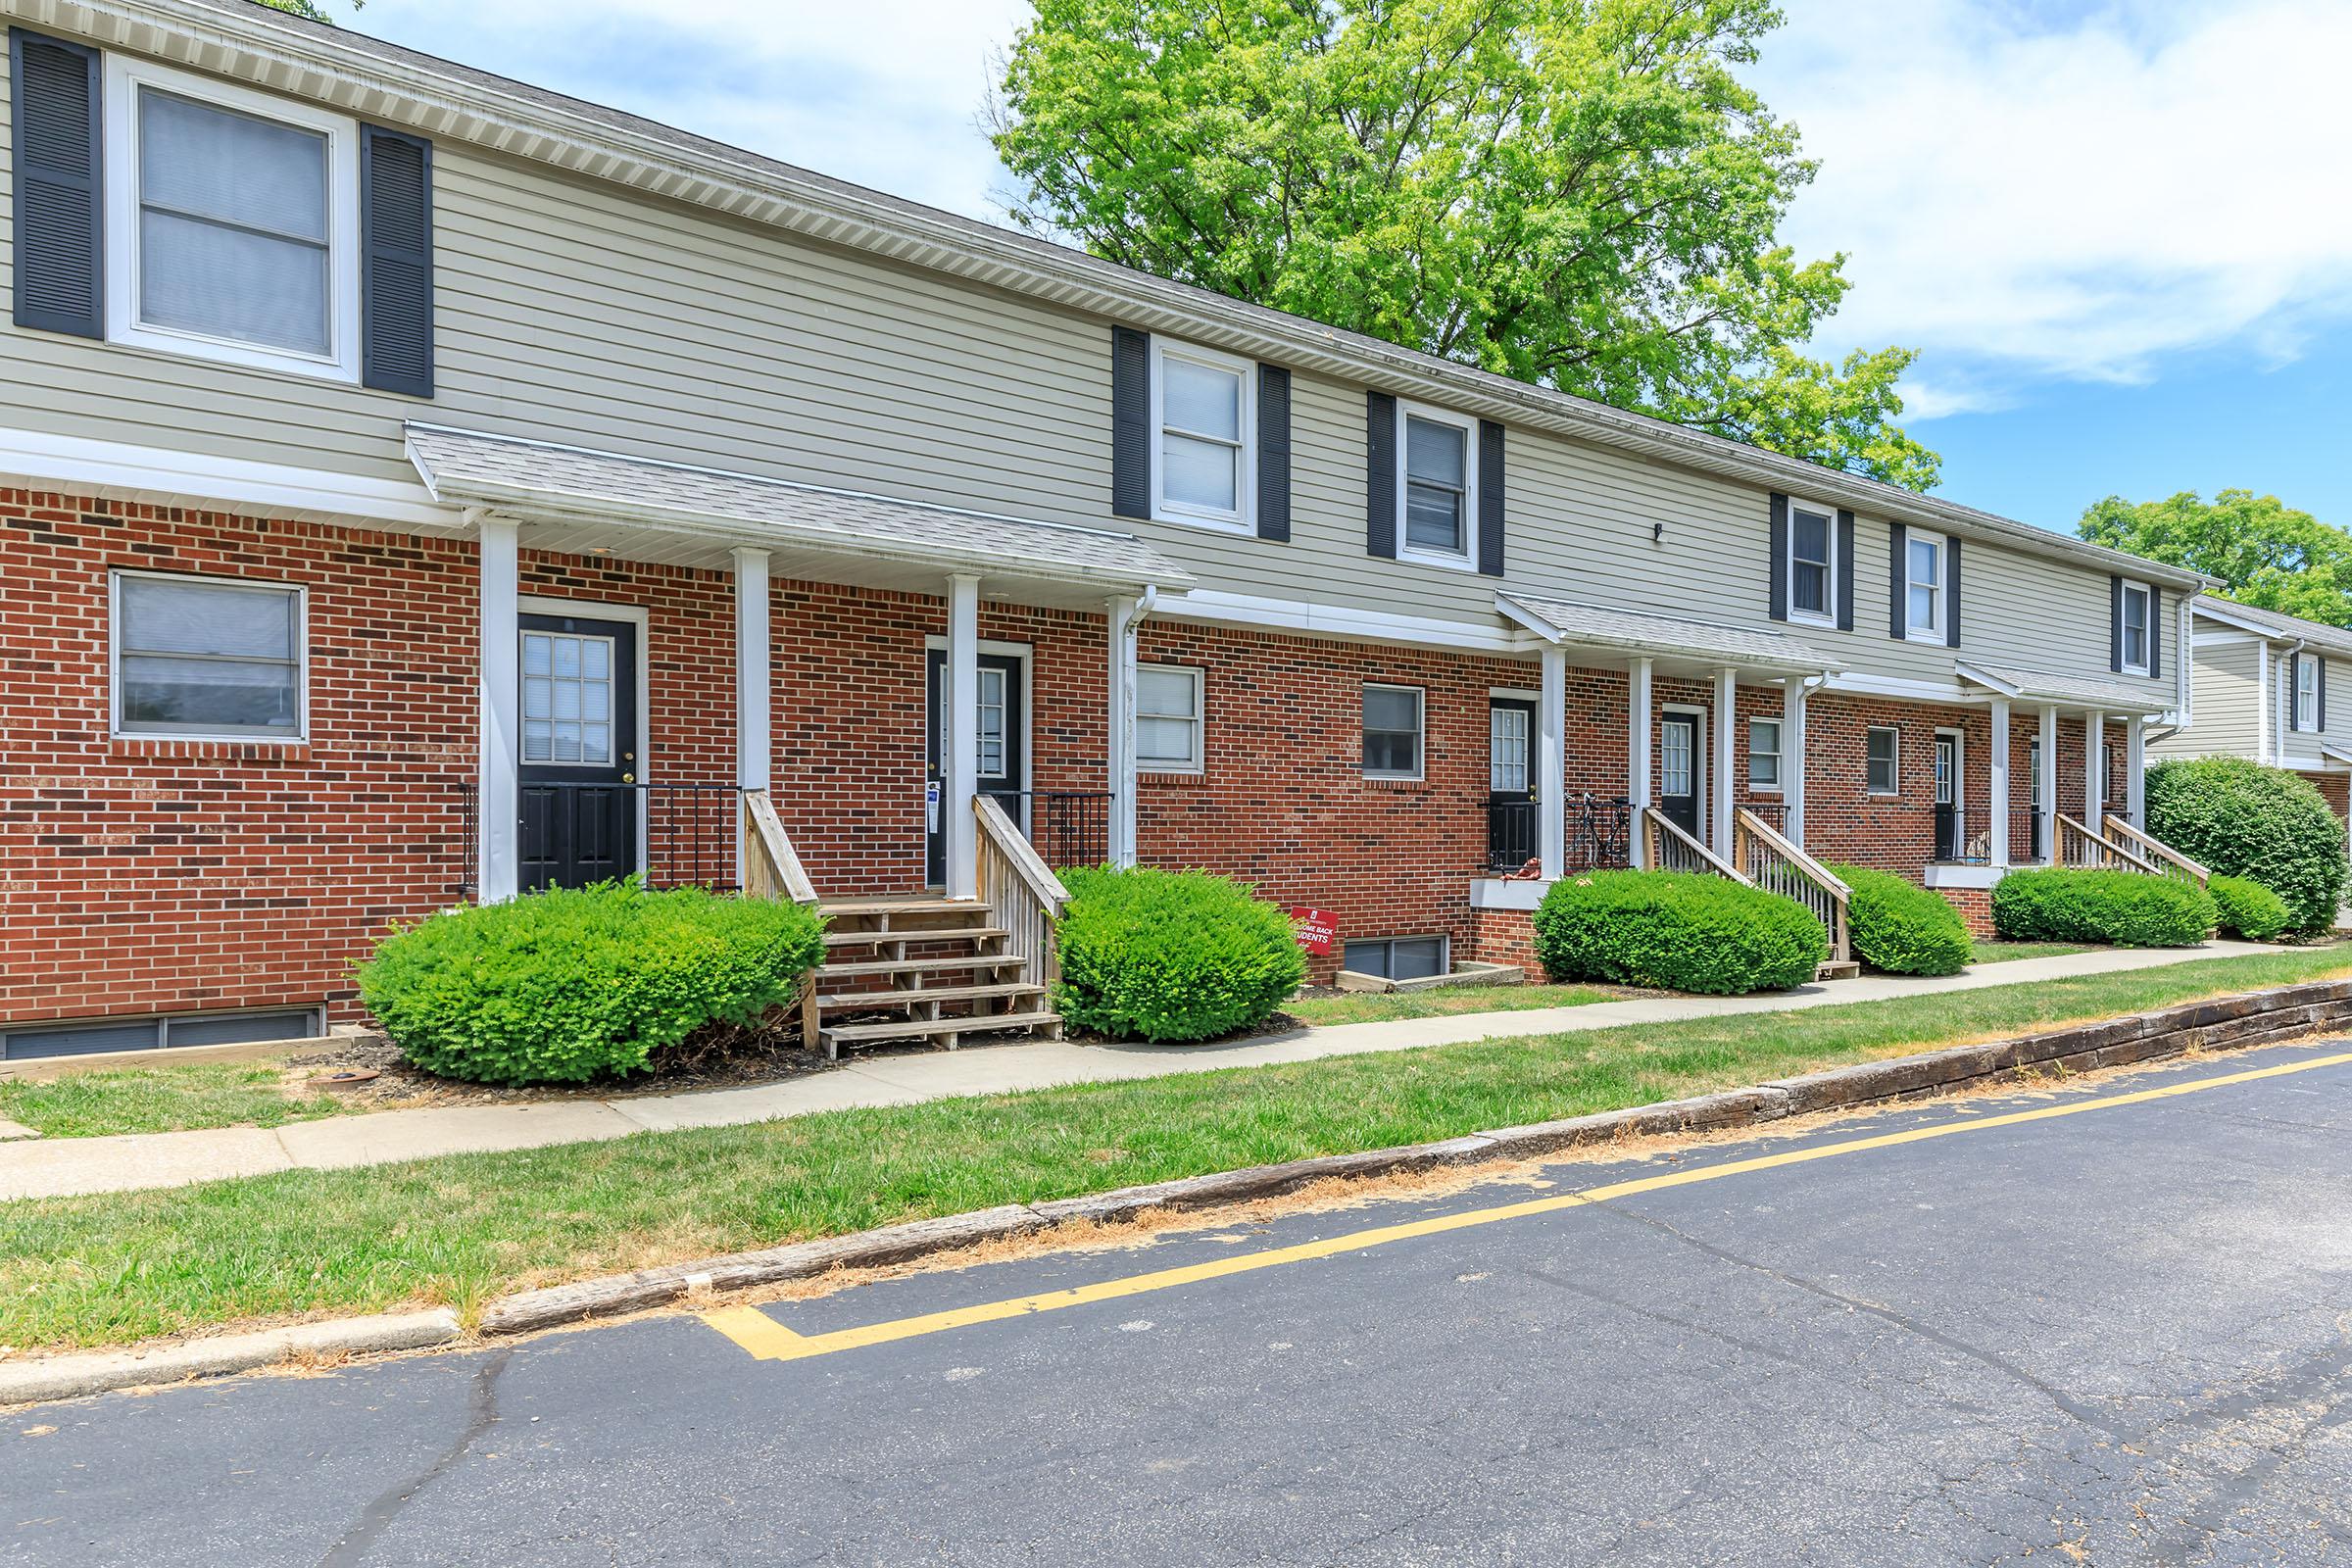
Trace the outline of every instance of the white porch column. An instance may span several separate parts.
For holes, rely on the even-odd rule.
[[[1633,660],[1629,673],[1628,798],[1638,814],[1652,802],[1651,719],[1652,715],[1652,661],[1644,657]],[[1632,835],[1630,858],[1635,867],[1645,868],[1645,836],[1638,831]]]
[[[2084,825],[2095,835],[2103,836],[2105,760],[2104,755],[2104,713],[2094,711],[2085,715],[2085,758]]]
[[[1785,689],[1781,767],[1785,821],[1784,836],[1800,849],[1804,844],[1805,776],[1807,767],[1806,719],[1808,689],[1803,677],[1791,675]]]
[[[2144,785],[2145,761],[2144,735],[2145,716],[2133,714],[2127,719],[2127,795],[2126,813],[2134,828],[2145,832]]]
[[[2037,808],[2040,814],[2043,832],[2043,858],[2050,863],[2058,863],[2059,846],[2056,824],[2058,738],[2058,718],[2056,707],[2044,705],[2039,712],[2040,764]]]
[[[1108,854],[1113,864],[1133,866],[1138,857],[1137,744],[1137,629],[1143,601],[1133,597],[1112,598],[1106,606],[1109,640],[1107,682],[1109,826]]]
[[[746,791],[769,789],[772,769],[770,600],[769,595],[769,553],[760,549],[738,548],[733,551],[735,597],[736,784]],[[749,886],[752,847],[747,832],[738,834],[738,886]]]
[[[946,718],[942,795],[945,892],[949,898],[969,900],[977,896],[975,802],[978,760],[978,606],[980,578],[959,572],[949,577],[947,650],[943,701]]]
[[[1717,855],[1729,860],[1733,854],[1734,790],[1737,774],[1734,744],[1736,712],[1737,671],[1729,666],[1718,670],[1715,679],[1712,805],[1712,847]]]
[[[1543,878],[1552,880],[1565,873],[1565,709],[1566,650],[1557,646],[1544,646],[1541,656],[1541,683],[1536,755],[1540,859]]]
[[[2011,707],[2008,699],[1996,696],[1990,702],[1990,736],[1988,828],[1990,839],[1990,864],[1996,868],[2006,868],[2011,862],[2010,809],[2011,796]]]
[[[484,905],[512,900],[518,892],[519,743],[518,530],[514,522],[482,518],[478,523],[479,585],[478,806],[476,900]]]

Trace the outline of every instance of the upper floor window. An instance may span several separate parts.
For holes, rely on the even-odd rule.
[[[122,343],[341,379],[358,380],[358,131],[353,121],[110,53],[108,60],[107,277],[109,336]]]
[[[2119,634],[2123,670],[2147,675],[2151,667],[2152,592],[2145,584],[2126,582],[2121,586]]]
[[[1162,518],[1249,531],[1253,527],[1252,507],[1254,402],[1254,367],[1248,361],[1152,337],[1153,514]]]
[[[1476,420],[1433,409],[1398,405],[1401,424],[1399,501],[1401,515],[1399,557],[1428,564],[1470,568],[1477,563],[1477,471],[1475,460]]]
[[[1789,509],[1788,580],[1789,617],[1829,625],[1837,624],[1837,597],[1834,514],[1793,503]]]
[[[2320,710],[2319,670],[2320,662],[2317,656],[2307,654],[2295,656],[2293,695],[2296,730],[2314,733],[2324,727]]]
[[[297,740],[304,736],[304,609],[302,589],[284,585],[118,571],[113,578],[113,712],[117,734]]]
[[[1945,635],[1946,542],[1937,535],[1909,532],[1905,541],[1905,624],[1907,638],[1941,640]]]

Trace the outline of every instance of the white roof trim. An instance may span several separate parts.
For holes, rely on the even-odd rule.
[[[1843,666],[1794,638],[1777,631],[1710,622],[1610,606],[1577,604],[1537,595],[1498,591],[1494,599],[1498,613],[1546,641],[1562,647],[1601,649],[1785,673],[1822,675]],[[1571,610],[1627,624],[1622,632],[1562,623],[1557,612]],[[1756,646],[1738,648],[1733,640]]]
[[[2002,697],[2057,707],[2121,715],[2134,714],[2147,715],[2171,712],[2175,705],[2170,695],[2136,694],[2127,686],[2029,671],[1995,670],[1962,661],[1955,662],[1955,671],[1963,680],[1980,685]]]
[[[628,115],[237,0],[5,0],[5,10],[28,23],[161,58],[591,176],[1249,356],[1444,403],[1448,409],[1564,435],[1774,490],[1805,493],[1858,512],[2175,587],[2202,588],[2210,579],[2010,519],[1464,366],[1120,267],[1063,246],[837,180]]]

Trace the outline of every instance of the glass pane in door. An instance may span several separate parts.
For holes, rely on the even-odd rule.
[[[1956,784],[1957,743],[1949,738],[1938,738],[1936,745],[1935,760],[1936,805],[1949,807],[1956,801]]]
[[[1491,709],[1491,792],[1498,794],[1526,793],[1529,777],[1529,735],[1526,710],[1514,707],[1495,707]]]
[[[1660,747],[1661,793],[1669,798],[1693,795],[1693,748],[1694,726],[1679,721],[1662,725]]]

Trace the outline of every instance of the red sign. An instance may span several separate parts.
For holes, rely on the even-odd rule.
[[[1337,938],[1337,916],[1332,912],[1305,906],[1292,906],[1288,911],[1296,923],[1298,940],[1306,951],[1317,956],[1327,956],[1333,951]]]

